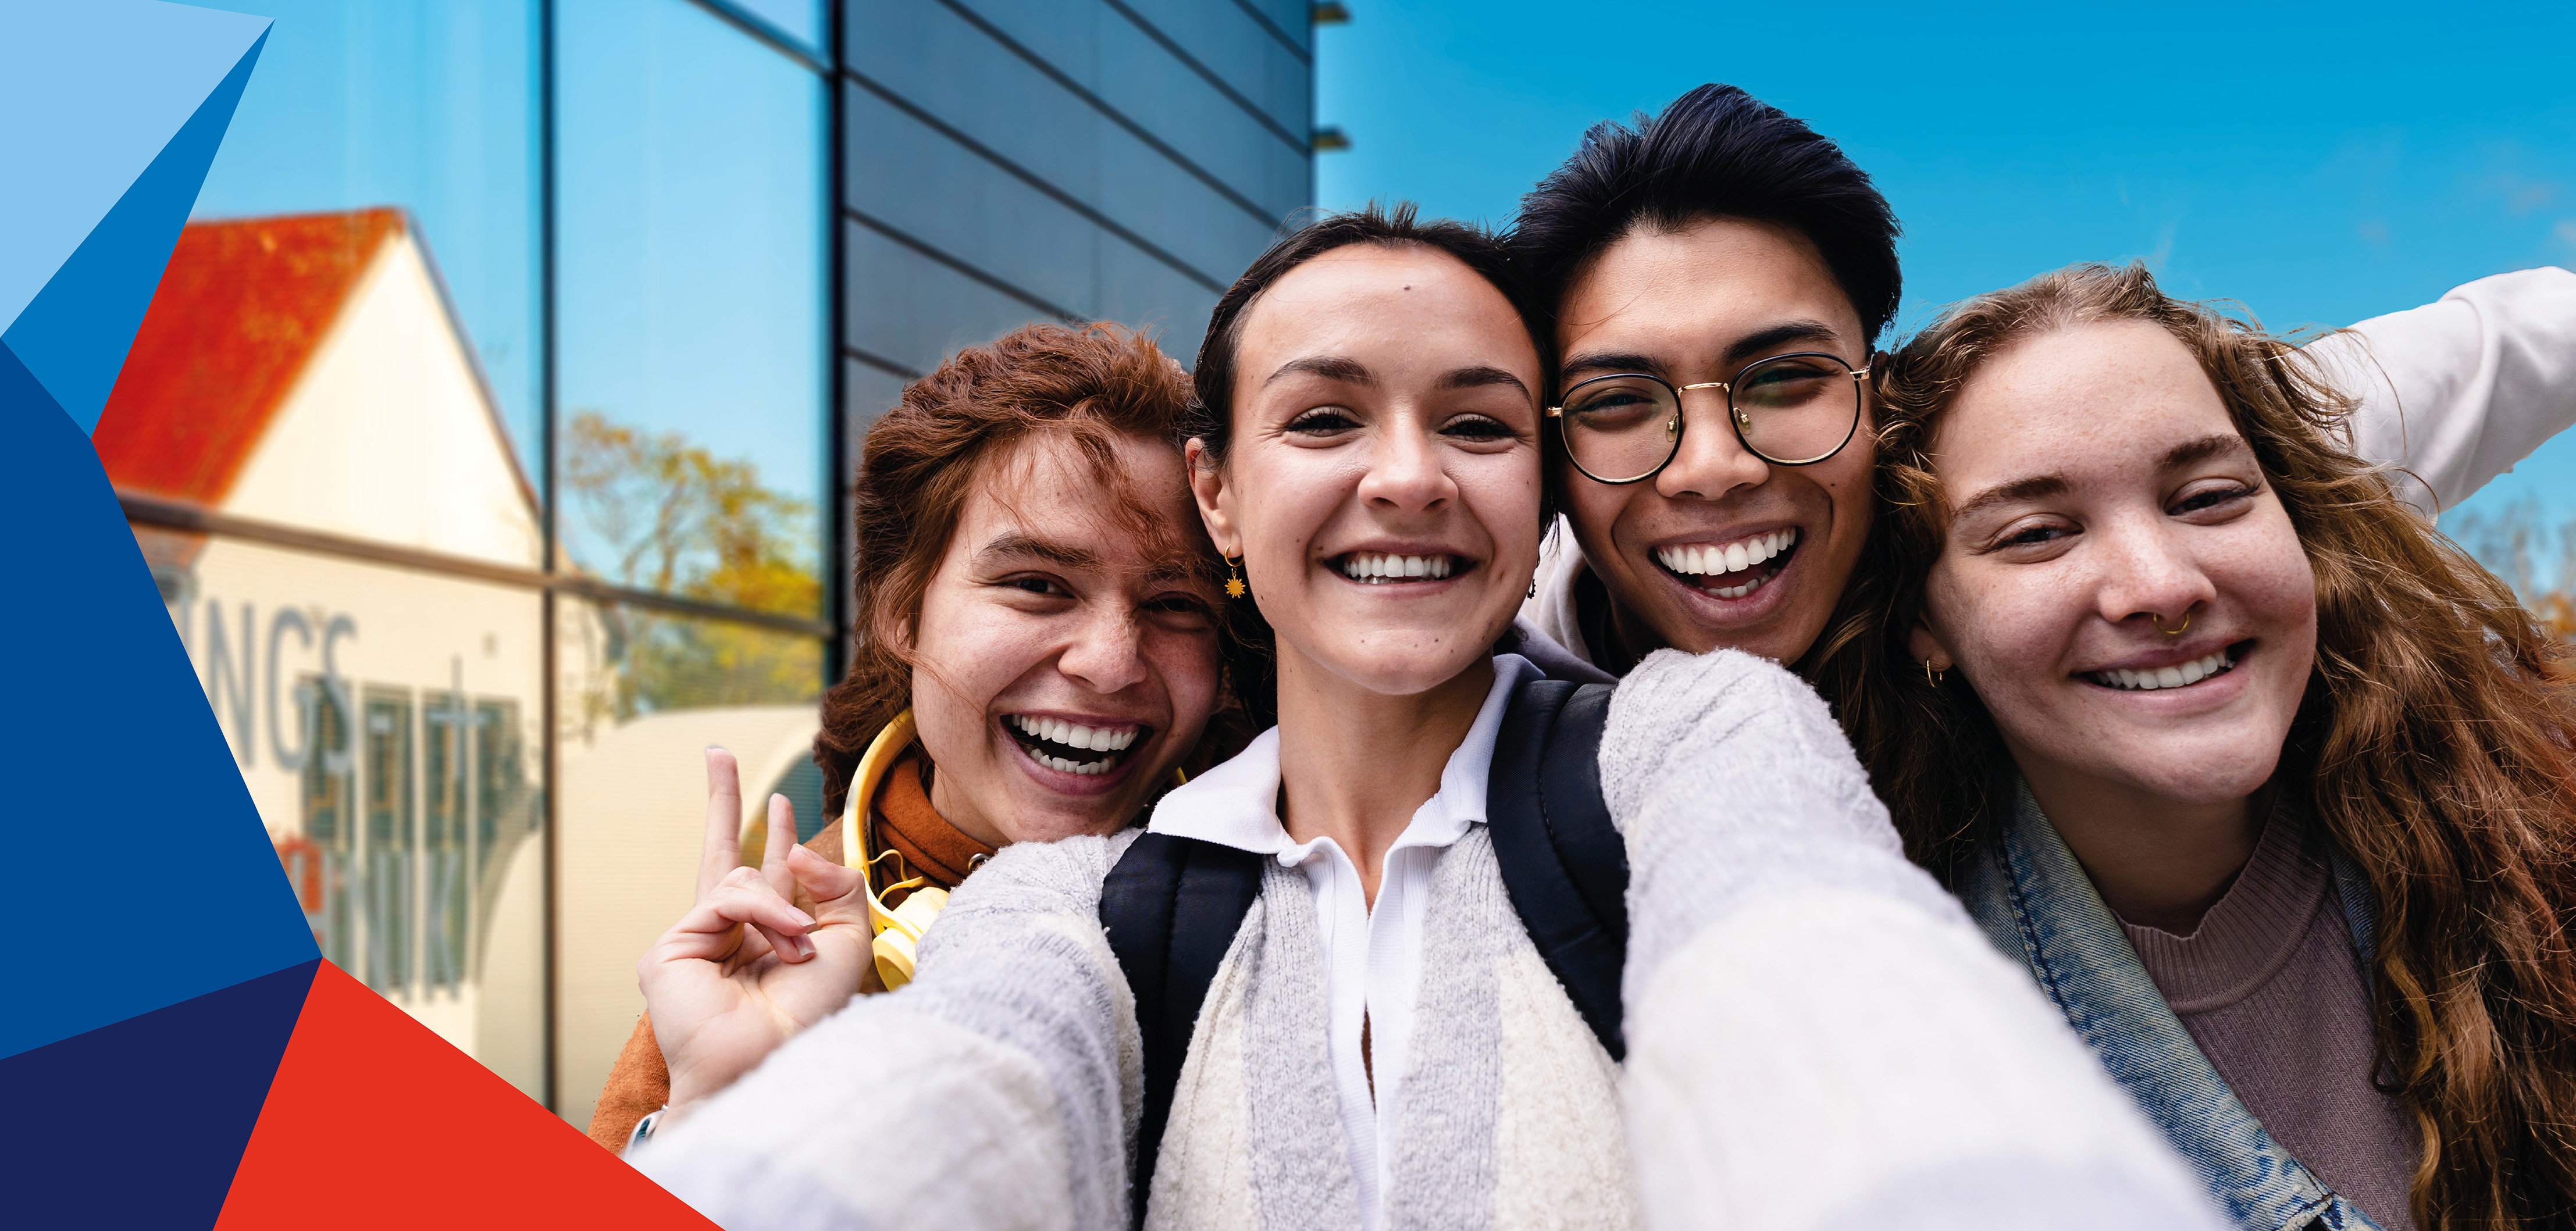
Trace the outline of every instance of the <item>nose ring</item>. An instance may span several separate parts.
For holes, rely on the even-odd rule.
[[[2150,613],[2152,622],[2159,633],[2168,637],[2177,637],[2186,632],[2191,622],[2191,618],[2187,610],[2180,626],[2170,629],[2162,627],[2160,614]]]

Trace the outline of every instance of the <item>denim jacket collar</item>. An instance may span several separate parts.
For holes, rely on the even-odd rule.
[[[2114,1078],[2128,1089],[2239,1225],[2252,1231],[2363,1228],[2377,1231],[2377,1224],[2306,1169],[2245,1109],[2165,1002],[2120,925],[2024,785],[2016,783],[2016,806],[1963,876],[1960,893],[1986,935],[2007,957],[2021,961]],[[2339,852],[2333,858],[2336,885],[2359,952],[2368,955],[2373,911],[2365,881]]]

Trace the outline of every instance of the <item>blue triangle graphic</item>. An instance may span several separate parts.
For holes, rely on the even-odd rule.
[[[94,428],[266,39],[265,31],[0,337],[85,433]]]
[[[114,884],[65,872],[59,856],[105,833],[144,843],[168,893],[155,926],[131,930],[122,958],[49,963],[43,995],[13,996],[0,1016],[0,1056],[9,1056],[319,957],[313,938],[90,440],[0,341],[0,522],[38,528],[13,547],[11,574],[42,582],[0,603],[0,644],[23,648],[10,662],[0,730],[13,797],[0,812],[0,847],[22,856],[0,862],[0,897],[26,918],[79,921],[117,912]]]
[[[13,419],[21,415],[34,416],[48,412],[60,415],[61,409],[50,393],[17,358],[4,342],[0,340],[0,418]]]

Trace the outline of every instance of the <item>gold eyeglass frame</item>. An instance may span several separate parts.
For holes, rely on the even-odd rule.
[[[1673,392],[1675,409],[1667,457],[1644,473],[1628,479],[1608,479],[1594,474],[1576,459],[1561,405],[1546,408],[1545,417],[1555,420],[1568,461],[1587,479],[1609,486],[1625,486],[1653,479],[1678,456],[1688,419],[1679,394],[1692,390],[1715,389],[1726,392],[1729,423],[1742,447],[1769,464],[1797,467],[1818,464],[1839,454],[1856,434],[1864,403],[1858,385],[1869,377],[1874,363],[1855,369],[1837,355],[1826,352],[1794,352],[1763,357],[1746,363],[1729,381],[1701,382],[1676,386],[1658,375],[1640,372],[1608,373],[1577,382],[1565,391],[1567,395],[1596,382],[1623,379],[1649,379]],[[1789,460],[1774,457],[1753,446],[1745,434],[1752,421],[1734,402],[1735,385],[1756,368],[1782,360],[1821,357],[1843,367],[1855,381],[1854,411],[1844,436],[1829,450],[1805,460]]]

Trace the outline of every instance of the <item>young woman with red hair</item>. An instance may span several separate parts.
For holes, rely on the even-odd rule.
[[[1114,831],[1134,820],[1188,762],[1207,763],[1211,719],[1228,693],[1216,560],[1189,504],[1177,427],[1188,400],[1188,379],[1149,339],[1114,327],[1034,325],[952,356],[869,428],[855,498],[855,646],[848,675],[826,695],[815,753],[835,820],[799,851],[785,798],[772,798],[759,866],[745,866],[736,849],[742,804],[731,754],[710,748],[708,832],[695,906],[638,963],[648,1009],[603,1090],[590,1132],[604,1145],[621,1149],[658,1108],[683,1108],[749,1069],[788,1037],[864,992],[880,991],[909,973],[910,946],[947,892],[1008,843]]]

